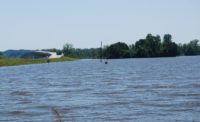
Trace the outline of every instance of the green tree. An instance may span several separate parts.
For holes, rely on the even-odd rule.
[[[176,43],[172,42],[172,36],[169,34],[165,34],[163,39],[162,48],[162,56],[166,57],[170,57],[177,56],[179,51],[178,50],[178,45]]]
[[[72,44],[68,43],[67,43],[63,46],[63,50],[64,56],[73,56],[74,49]]]
[[[112,59],[123,58],[130,58],[129,48],[128,45],[122,42],[117,42],[119,43],[111,44],[105,51],[105,57]]]
[[[135,57],[149,57],[148,48],[146,46],[146,39],[141,39],[135,43]]]
[[[152,57],[159,57],[160,55],[161,41],[161,39],[159,35],[155,36],[154,36],[150,34],[148,34],[146,38],[147,46],[149,52],[149,56]]]
[[[146,39],[141,39],[135,43],[135,57],[158,57],[160,56],[161,40],[159,35],[155,36],[151,35],[153,34],[148,34],[146,37]]]
[[[3,58],[3,54],[4,53],[0,52],[0,59]]]
[[[135,45],[133,44],[131,45],[129,45],[129,50],[130,56],[132,59],[135,55]]]
[[[196,39],[191,41],[187,44],[183,44],[181,48],[184,55],[200,55],[200,47],[198,43],[200,41]]]

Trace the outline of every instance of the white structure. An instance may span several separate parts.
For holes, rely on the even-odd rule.
[[[47,53],[51,55],[48,57],[48,59],[61,58],[65,55],[62,53],[61,55],[57,55],[57,53],[56,52],[42,51],[35,51],[38,52],[43,53]]]

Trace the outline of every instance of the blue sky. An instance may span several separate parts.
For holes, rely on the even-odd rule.
[[[200,0],[0,0],[0,50],[15,49],[30,49],[57,48],[61,48],[65,42],[71,43],[78,48],[84,48],[99,47],[102,40],[105,45],[120,41],[131,44],[140,39],[145,37],[148,33],[157,34],[162,36],[166,33],[169,33],[173,35],[173,41],[180,43],[186,43],[193,39],[200,39]]]

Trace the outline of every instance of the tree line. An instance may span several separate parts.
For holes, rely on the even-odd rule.
[[[200,55],[200,45],[198,44],[199,40],[195,39],[186,44],[178,44],[172,41],[172,35],[168,34],[163,35],[163,39],[158,35],[155,36],[151,34],[148,34],[145,39],[140,39],[133,44],[129,45],[123,42],[119,42],[109,45],[105,46],[102,48],[81,49],[78,49],[74,48],[72,44],[68,43],[66,43],[63,47],[62,51],[64,54],[66,56],[78,58],[107,58],[111,59],[126,58],[136,58],[157,57],[172,57],[184,55],[190,56],[188,55]]]
[[[100,58],[101,56],[101,48],[94,48],[86,49],[74,48],[72,44],[68,43],[66,43],[63,47],[62,53],[63,51],[64,55],[65,56],[77,58],[94,58],[92,59]]]
[[[43,49],[43,51],[55,52],[59,55],[63,53],[64,53],[65,56],[76,58],[90,58],[94,59],[103,58],[113,59],[124,58],[136,58],[157,57],[172,57],[186,55],[186,56],[195,55],[200,55],[200,49],[199,40],[196,39],[184,44],[178,44],[172,41],[172,35],[168,34],[165,34],[162,39],[159,35],[146,34],[148,35],[144,39],[140,39],[133,44],[127,45],[127,44],[123,42],[119,42],[109,45],[107,45],[102,48],[94,48],[86,49],[74,48],[72,44],[68,43],[64,44],[63,48],[61,49],[52,48],[50,49]],[[9,50],[4,52],[0,52],[0,59],[3,58],[14,58],[35,57],[41,57],[44,55],[39,55],[33,52],[36,52],[32,50]],[[46,55],[43,56],[46,57]]]

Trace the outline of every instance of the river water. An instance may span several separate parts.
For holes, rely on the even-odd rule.
[[[196,57],[185,57],[163,58],[130,59],[114,60],[109,60],[107,65],[99,62],[99,60],[82,60],[70,62],[43,64],[25,65],[21,66],[5,67],[0,67],[0,122],[49,122],[60,121],[69,122],[108,122],[112,121],[121,122],[175,122],[200,122],[200,57]]]

